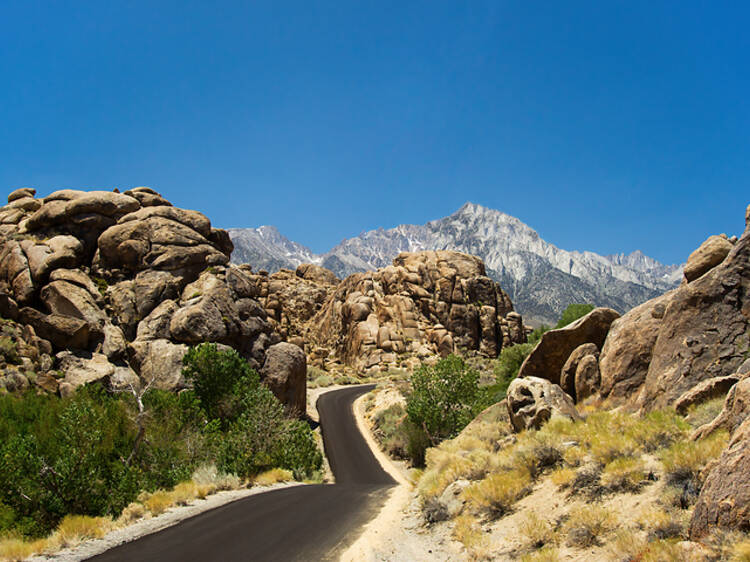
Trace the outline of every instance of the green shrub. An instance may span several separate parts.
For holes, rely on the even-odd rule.
[[[497,381],[495,401],[498,401],[506,395],[509,384],[515,379],[524,360],[530,354],[534,347],[532,343],[518,344],[503,349],[495,363],[494,372]]]
[[[205,343],[191,348],[184,357],[182,374],[188,381],[192,382],[195,393],[209,418],[225,420],[237,416],[232,410],[235,404],[232,398],[232,389],[239,380],[245,377],[258,377],[257,373],[253,372],[249,364],[235,350],[219,351],[215,343]]]
[[[411,390],[408,395],[406,411],[409,419],[414,425],[423,429],[434,446],[445,438],[453,437],[471,421],[481,407],[480,400],[482,396],[478,386],[480,374],[470,367],[457,355],[450,355],[433,365],[422,364],[413,374],[411,380]]]
[[[551,327],[543,323],[541,326],[533,330],[527,339],[527,342],[534,345],[540,341],[544,333],[552,329]]]
[[[556,329],[562,328],[568,325],[589,313],[596,308],[591,304],[569,304],[567,308],[563,312],[555,328]]]
[[[20,363],[20,359],[17,350],[16,344],[10,337],[6,336],[2,336],[0,339],[0,355],[4,358],[7,363],[16,364]]]

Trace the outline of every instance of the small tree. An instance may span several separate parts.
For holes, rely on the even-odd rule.
[[[536,344],[530,343],[518,344],[509,347],[503,348],[498,358],[495,363],[494,370],[497,382],[496,389],[498,393],[498,398],[504,397],[507,391],[508,386],[517,375],[523,362],[533,349]]]
[[[433,445],[438,444],[441,440],[453,437],[471,421],[476,413],[483,396],[478,387],[479,373],[470,367],[458,356],[450,355],[431,366],[423,364],[415,371],[411,378],[412,391],[407,398],[407,413],[409,421],[417,427],[422,428]]]
[[[570,304],[563,312],[560,319],[554,329],[559,329],[568,325],[592,311],[595,307],[591,304]]]

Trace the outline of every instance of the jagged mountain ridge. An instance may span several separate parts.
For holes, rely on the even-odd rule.
[[[388,265],[401,251],[454,250],[479,256],[486,264],[488,275],[500,283],[509,294],[517,309],[532,323],[553,322],[570,302],[590,302],[624,311],[678,285],[683,267],[675,265],[664,265],[638,251],[628,254],[604,256],[591,252],[565,251],[542,239],[536,231],[515,217],[472,203],[466,203],[456,212],[447,217],[419,225],[402,225],[389,229],[375,229],[345,240],[325,254],[317,255],[307,248],[285,238],[273,227],[261,227],[257,229],[230,229],[229,233],[236,247],[231,260],[272,271],[282,267],[295,268],[299,263],[310,262],[325,266],[342,278],[359,271],[373,270]]]

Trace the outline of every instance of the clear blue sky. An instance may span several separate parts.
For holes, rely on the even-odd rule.
[[[29,184],[45,194],[59,187],[154,187],[179,206],[202,210],[218,227],[276,225],[286,235],[319,251],[366,229],[422,222],[448,215],[468,200],[518,216],[559,247],[609,253],[639,249],[665,262],[679,262],[710,233],[741,234],[750,193],[750,10],[744,2],[402,2],[118,2],[45,2],[0,0],[0,184],[6,191]]]

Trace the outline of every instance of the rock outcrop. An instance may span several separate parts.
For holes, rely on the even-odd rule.
[[[82,384],[100,380],[115,388],[147,381],[162,389],[182,389],[181,364],[189,345],[212,341],[235,349],[260,371],[266,362],[266,350],[282,338],[259,299],[261,286],[248,267],[228,266],[233,245],[225,231],[213,228],[208,218],[198,212],[176,208],[153,189],[141,187],[124,192],[62,190],[37,200],[33,189],[23,188],[10,194],[8,205],[0,209],[0,314],[16,323],[21,337],[10,340],[19,350],[23,368],[5,368],[0,383],[6,390],[20,389],[34,383],[47,391],[68,394]],[[294,395],[294,407],[298,406],[298,393],[305,394],[305,377],[296,374],[288,378],[286,396]],[[325,272],[310,269],[301,275],[325,279]]]
[[[268,349],[261,373],[266,384],[281,402],[285,404],[291,410],[298,414],[306,412],[306,375],[307,371],[305,354],[298,346],[285,342],[274,344]]]
[[[600,356],[601,385],[599,394],[613,403],[648,410],[674,405],[681,397],[705,381],[733,375],[743,361],[750,345],[748,334],[750,326],[750,224],[746,224],[745,234],[737,241],[723,237],[711,237],[692,255],[686,268],[686,282],[673,291],[637,307],[614,323]]]
[[[745,419],[732,436],[726,449],[710,471],[700,492],[690,523],[690,540],[700,540],[712,529],[732,530],[746,532],[750,531],[750,468],[750,419]]]
[[[560,416],[575,420],[581,419],[576,409],[572,398],[562,390],[560,386],[542,378],[534,377],[515,378],[508,387],[506,402],[511,423],[516,432],[531,429],[538,429],[545,423],[555,416]]]
[[[310,321],[307,337],[311,344],[309,353],[312,364],[332,368],[343,364],[362,372],[375,373],[404,363],[404,354],[416,360],[438,354],[444,356],[459,350],[473,351],[494,358],[505,345],[524,342],[527,336],[520,315],[516,314],[506,293],[486,275],[484,265],[479,258],[451,251],[401,253],[390,266],[373,272],[353,274],[337,286],[318,313]]]
[[[601,349],[611,325],[620,315],[616,311],[606,308],[596,308],[586,315],[567,326],[544,333],[540,341],[525,360],[519,371],[518,378],[529,377],[537,377],[549,380],[555,384],[560,384],[562,371],[572,353],[580,346],[587,344],[594,344],[597,349]],[[573,389],[574,383],[568,375],[565,382],[569,389]]]

